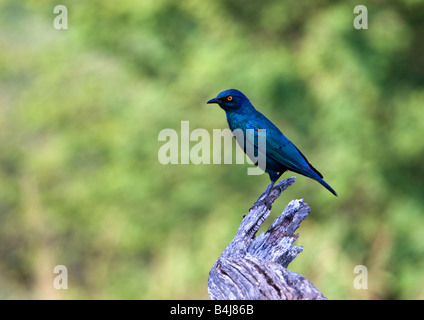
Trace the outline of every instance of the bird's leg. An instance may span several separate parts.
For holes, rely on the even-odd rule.
[[[272,189],[276,181],[271,181],[271,182],[268,186],[266,190],[264,198],[260,200],[258,199],[250,209],[251,209],[256,206],[264,204],[270,209],[271,209],[271,205],[267,200]]]
[[[269,208],[267,209],[271,209],[272,206],[270,202],[268,202],[268,199],[273,187],[275,183],[283,173],[285,171],[282,171],[282,172],[270,174],[271,181],[267,188],[265,192],[265,196],[260,201],[259,198],[249,210],[251,210],[253,207],[264,204]]]

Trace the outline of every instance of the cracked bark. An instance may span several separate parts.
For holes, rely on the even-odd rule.
[[[213,300],[304,300],[321,300],[326,298],[311,282],[301,275],[286,269],[289,265],[304,248],[293,246],[294,241],[298,238],[298,234],[294,234],[300,224],[310,213],[310,207],[301,198],[290,202],[279,217],[275,220],[266,232],[256,236],[257,231],[270,214],[270,209],[265,205],[254,206],[244,218],[234,238],[215,263],[209,274],[208,285],[209,297]],[[270,194],[270,203],[272,203],[280,196],[282,192],[295,182],[295,177],[291,177],[276,184]],[[259,199],[265,197],[263,192]]]

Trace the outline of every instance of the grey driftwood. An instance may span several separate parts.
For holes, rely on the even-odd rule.
[[[320,291],[308,280],[300,274],[287,270],[287,267],[304,248],[293,246],[293,242],[299,237],[293,234],[310,212],[310,207],[302,199],[291,201],[280,216],[275,220],[266,232],[256,236],[257,231],[270,214],[270,208],[264,204],[254,205],[243,219],[239,228],[234,238],[214,264],[209,274],[208,285],[209,297],[213,300],[235,300],[280,299],[294,300],[305,299],[326,299]],[[269,195],[271,204],[280,196],[282,192],[295,182],[295,177],[291,177],[276,184]],[[258,199],[264,197],[264,192]]]

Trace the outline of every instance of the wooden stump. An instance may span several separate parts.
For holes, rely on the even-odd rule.
[[[209,274],[208,285],[208,292],[211,300],[241,300],[288,299],[292,300],[307,299],[326,299],[311,282],[301,275],[287,269],[288,264],[304,249],[301,247],[293,246],[293,242],[299,237],[293,234],[310,212],[310,207],[301,199],[291,201],[280,216],[276,219],[265,233],[255,236],[261,225],[270,216],[270,209],[265,205],[253,206],[243,219],[236,235],[213,266]],[[276,184],[270,194],[270,203],[272,203],[280,196],[282,192],[295,182],[295,177],[291,177]],[[263,198],[264,192],[259,198]]]

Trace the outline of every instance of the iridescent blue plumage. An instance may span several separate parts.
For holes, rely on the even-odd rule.
[[[337,196],[336,192],[323,180],[323,176],[310,164],[306,158],[294,144],[268,119],[263,114],[256,110],[247,97],[241,92],[235,89],[230,89],[219,93],[217,97],[208,101],[207,103],[217,103],[221,108],[225,110],[229,126],[232,131],[239,129],[243,130],[244,136],[246,139],[244,146],[249,143],[253,143],[256,153],[263,151],[258,146],[257,129],[266,129],[266,167],[265,171],[269,174],[271,181],[264,200],[265,201],[271,190],[273,185],[284,172],[288,170],[304,175],[317,181],[335,195]],[[255,129],[255,138],[251,141],[248,140],[249,135],[245,134],[247,129]]]

